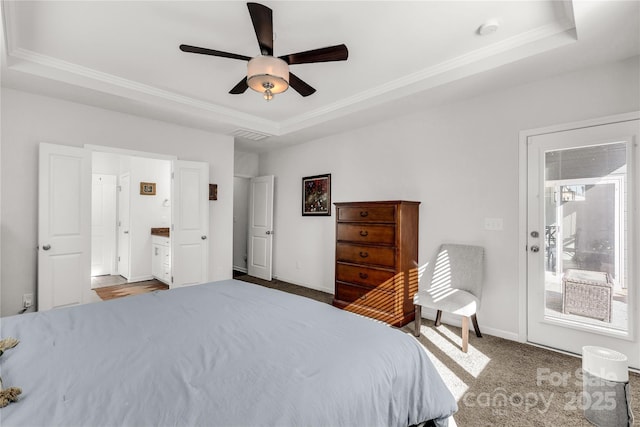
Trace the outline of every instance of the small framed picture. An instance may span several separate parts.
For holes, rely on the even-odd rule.
[[[156,195],[156,183],[146,182],[140,182],[140,194],[143,195]]]
[[[325,174],[323,175],[312,176],[302,178],[302,216],[331,216],[331,174]]]

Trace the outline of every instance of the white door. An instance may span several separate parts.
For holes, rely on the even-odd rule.
[[[637,145],[640,132],[640,120],[628,121],[532,136],[528,138],[528,291],[528,341],[580,355],[584,345],[596,345],[619,351],[628,357],[630,366],[640,368],[639,320],[637,311],[640,291],[637,259],[638,225],[638,204],[640,200],[639,159]]]
[[[115,273],[116,245],[116,224],[117,220],[116,201],[116,175],[93,174],[92,178],[91,233],[91,276],[109,275]]]
[[[209,167],[208,163],[174,160],[172,164],[172,200],[171,209],[172,227],[170,232],[171,248],[171,287],[177,287],[204,283],[208,281],[209,223],[209,204],[208,195]]]
[[[117,226],[118,246],[117,269],[119,275],[127,279],[130,277],[130,199],[130,176],[128,172],[120,176],[120,183],[118,187],[118,221]]]
[[[248,242],[248,259],[247,263],[249,275],[266,280],[272,280],[272,252],[273,230],[273,209],[274,175],[251,178],[249,194],[249,219]]]
[[[90,151],[80,148],[41,143],[39,155],[39,219],[38,242],[38,311],[60,307],[81,304],[89,300],[91,289],[90,281],[91,203],[91,160]]]

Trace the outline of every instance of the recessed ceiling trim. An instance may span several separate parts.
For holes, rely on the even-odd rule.
[[[56,70],[60,81],[60,71],[82,78],[109,85],[115,88],[119,88],[148,95],[191,107],[207,111],[215,114],[224,116],[229,122],[239,126],[249,123],[260,128],[273,129],[276,125],[271,121],[267,120],[218,105],[147,85],[65,61],[21,48],[16,48],[8,54],[13,58],[45,68],[39,71],[36,67],[31,67],[16,63],[12,68],[25,72],[29,72],[51,78],[53,73],[46,70]],[[75,78],[70,83],[81,84]],[[114,90],[110,91],[115,94]]]
[[[574,20],[569,18],[521,34],[449,60],[389,82],[326,106],[285,120],[280,123],[282,135],[334,118],[338,114],[357,111],[362,108],[379,104],[456,80],[463,77],[553,49],[576,41]]]

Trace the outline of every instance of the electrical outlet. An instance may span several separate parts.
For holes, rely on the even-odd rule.
[[[23,297],[23,308],[27,309],[31,307],[33,304],[33,294],[24,294]]]

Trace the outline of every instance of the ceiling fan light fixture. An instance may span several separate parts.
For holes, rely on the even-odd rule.
[[[271,56],[257,56],[249,61],[247,67],[247,84],[251,89],[264,94],[264,97],[267,101],[272,99],[273,95],[281,93],[287,90],[289,86],[289,68],[287,62],[279,58]]]

